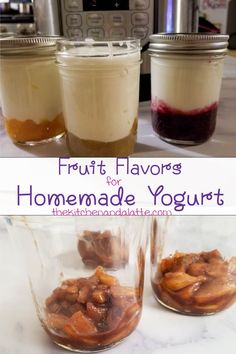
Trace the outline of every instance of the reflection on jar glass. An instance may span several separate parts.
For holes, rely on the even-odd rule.
[[[216,118],[222,78],[224,57],[227,51],[228,39],[228,35],[206,34],[163,34],[153,35],[150,37],[151,71],[151,89],[152,93],[151,104],[152,124],[154,131],[158,134],[160,138],[170,143],[188,145],[200,144],[208,140],[214,132],[216,124]]]
[[[153,219],[151,243],[151,282],[155,298],[164,306],[180,313],[192,315],[209,315],[224,310],[236,302],[236,242],[234,237],[234,233],[236,225],[236,217],[219,217],[209,216],[193,217],[187,216],[176,217],[172,216],[168,218],[161,218]]]
[[[117,217],[113,218],[107,217],[66,218],[36,217],[12,217],[7,219],[8,230],[13,237],[19,248],[26,264],[29,276],[31,289],[38,315],[43,327],[53,342],[66,349],[81,352],[89,352],[98,351],[114,346],[134,331],[140,319],[142,308],[145,256],[148,227],[146,218]],[[94,229],[96,224],[96,230],[119,230],[121,238],[127,246],[127,258],[125,264],[119,267],[105,268],[97,261],[96,267],[92,269],[90,265],[83,261],[78,251],[78,229],[83,230]]]
[[[64,122],[62,113],[62,109],[58,71],[55,63],[56,37],[27,36],[25,37],[17,37],[1,40],[1,64],[0,68],[2,112],[4,119],[5,128],[10,138],[16,143],[32,145],[42,142],[46,142],[61,137],[64,133]]]

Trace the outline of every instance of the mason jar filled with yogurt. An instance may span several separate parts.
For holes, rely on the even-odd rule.
[[[138,40],[111,41],[96,42],[90,38],[82,42],[62,41],[58,43],[57,61],[60,74],[65,121],[67,130],[67,143],[72,156],[127,156],[132,154],[136,140],[139,92],[140,56],[140,44]]]
[[[188,145],[200,144],[208,140],[214,132],[216,124],[216,118],[222,78],[224,56],[226,54],[228,42],[228,35],[194,33],[188,34],[179,34],[158,34],[150,36],[150,45],[149,49],[151,56],[151,88],[152,94],[151,103],[152,125],[155,132],[159,135],[161,139],[170,143]]]
[[[1,54],[0,77],[2,112],[4,119],[4,123],[7,133],[14,143],[18,143],[32,145],[42,142],[46,142],[62,136],[65,130],[62,112],[58,69],[55,63],[55,54],[57,37],[45,36],[17,37],[1,40]]]

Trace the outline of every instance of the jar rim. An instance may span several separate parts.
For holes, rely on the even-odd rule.
[[[57,43],[57,55],[61,57],[76,58],[84,58],[91,57],[89,58],[98,57],[117,57],[123,55],[127,55],[139,52],[141,51],[140,40],[135,38],[128,38],[121,40],[108,40],[98,41],[91,38],[86,39],[81,41],[63,40],[59,40]]]

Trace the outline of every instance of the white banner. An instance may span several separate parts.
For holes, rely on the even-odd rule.
[[[0,159],[0,215],[69,215],[87,216],[94,215],[181,215],[236,215],[236,159],[222,158],[154,158],[116,158],[112,159],[96,158],[31,158],[12,158],[10,159]]]

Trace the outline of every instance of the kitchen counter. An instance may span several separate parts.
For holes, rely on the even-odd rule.
[[[147,273],[144,301],[144,306],[142,318],[135,332],[121,344],[106,352],[110,354],[164,354],[208,354],[212,353],[217,354],[235,354],[236,323],[236,305],[214,316],[199,317],[183,316],[167,310],[156,303],[151,293],[148,274]],[[67,352],[52,344],[41,327],[37,318],[24,270],[19,266],[18,260],[18,256],[11,244],[3,223],[3,219],[0,216],[0,273],[1,281],[0,304],[0,354],[66,354]],[[232,233],[232,239],[236,236]]]
[[[153,131],[151,126],[150,109],[150,102],[140,103],[139,120],[138,139],[135,150],[134,156],[139,157],[204,157],[236,157],[236,58],[233,56],[227,56],[225,62],[225,66],[219,106],[216,130],[212,138],[207,142],[197,146],[183,147],[171,145],[162,141]],[[56,142],[32,147],[25,147],[18,145],[14,145],[6,135],[3,126],[2,120],[0,118],[0,157],[47,157],[70,156],[65,143],[65,138],[62,138]]]

